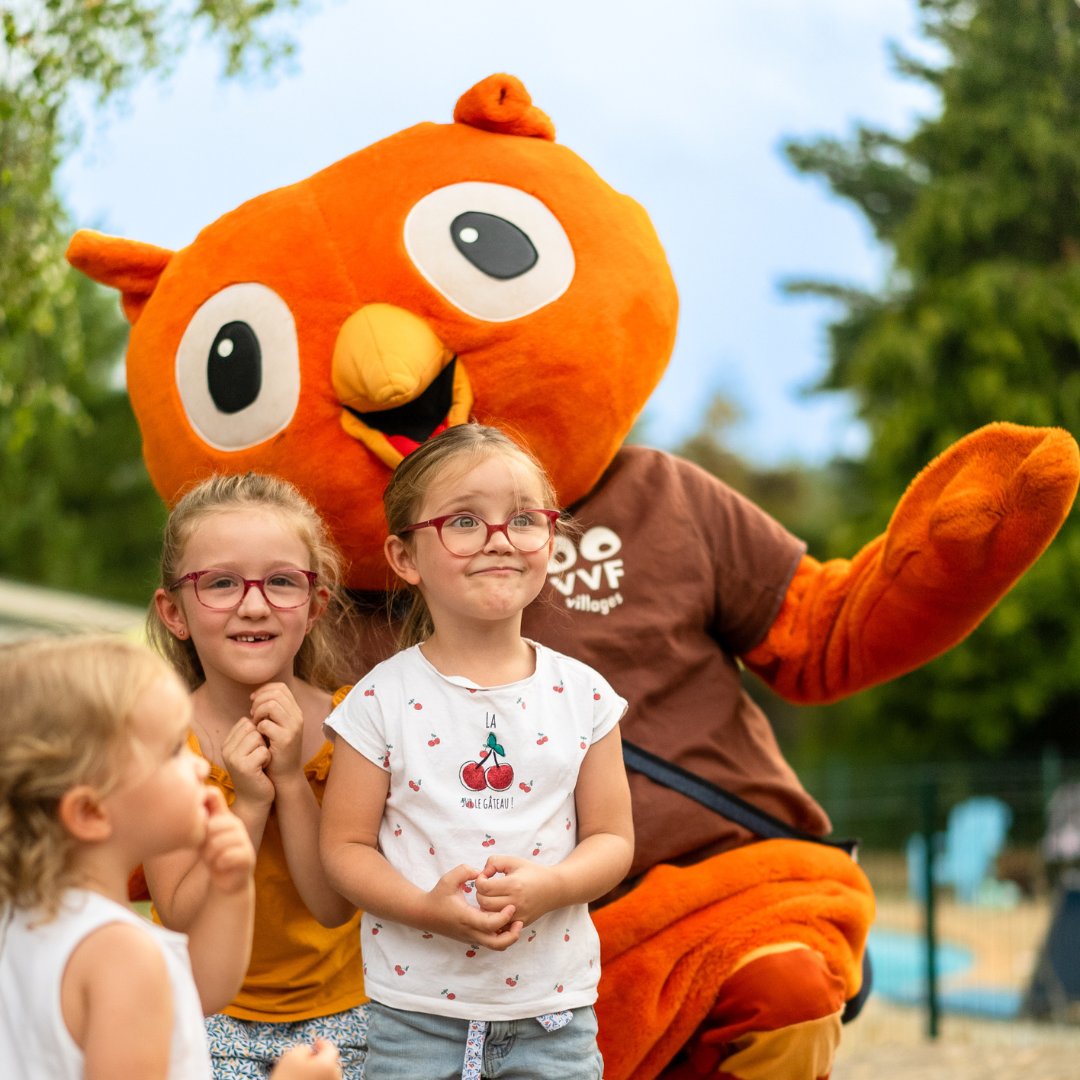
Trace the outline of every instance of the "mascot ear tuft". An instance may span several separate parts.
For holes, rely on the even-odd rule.
[[[80,230],[72,237],[66,252],[67,262],[90,278],[120,291],[124,313],[130,323],[135,323],[156,286],[161,274],[173,256],[172,251],[149,244],[106,235],[92,230]]]
[[[494,133],[540,138],[555,141],[555,127],[548,116],[533,105],[531,97],[520,80],[509,74],[494,74],[484,79],[461,96],[454,110],[454,121]]]

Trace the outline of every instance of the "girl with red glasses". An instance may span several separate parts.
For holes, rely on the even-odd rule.
[[[627,703],[590,667],[521,636],[522,612],[544,585],[559,517],[550,481],[536,460],[499,430],[473,424],[451,427],[403,459],[383,495],[389,529],[385,557],[412,597],[400,651],[358,683],[326,722],[338,737],[323,807],[320,844],[329,879],[364,911],[362,935],[370,1010],[368,1080],[439,1080],[486,1075],[598,1078],[603,1074],[593,1007],[600,973],[599,943],[586,906],[621,881],[631,862],[634,834],[618,726]]]
[[[210,763],[210,782],[220,788],[246,827],[256,850],[256,922],[250,965],[238,996],[206,1024],[216,1077],[267,1078],[274,1060],[290,1045],[323,1037],[338,1045],[345,1080],[361,1080],[366,1043],[366,1005],[359,952],[358,913],[328,882],[317,853],[320,802],[333,751],[322,730],[334,689],[350,680],[345,666],[356,658],[339,589],[340,558],[320,517],[292,485],[275,477],[252,474],[213,477],[190,490],[171,512],[165,530],[160,581],[147,622],[150,641],[170,660],[193,693],[191,748]],[[194,859],[182,853],[149,860],[144,871],[157,914],[166,926],[185,931],[200,919],[208,877]]]

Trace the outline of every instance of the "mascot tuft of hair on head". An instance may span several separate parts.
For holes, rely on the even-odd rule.
[[[292,480],[324,514],[350,564],[349,585],[362,593],[388,590],[381,493],[397,461],[442,428],[476,418],[522,435],[547,468],[582,532],[557,542],[544,601],[525,611],[524,633],[597,668],[630,703],[622,735],[647,753],[722,787],[801,833],[824,837],[831,825],[780,754],[768,721],[739,685],[743,666],[794,702],[828,702],[910,671],[966,637],[1050,543],[1071,508],[1080,474],[1076,442],[1064,431],[993,422],[951,445],[910,483],[883,534],[851,558],[820,563],[788,531],[744,497],[694,466],[662,451],[621,445],[668,363],[676,331],[677,297],[665,255],[646,213],[555,139],[554,127],[512,75],[492,75],[461,96],[450,124],[421,123],[354,153],[306,179],[255,198],[208,225],[179,252],[82,230],[70,241],[69,262],[119,291],[131,324],[127,378],[150,475],[166,502],[210,472],[267,471]],[[593,914],[601,936],[600,1040],[609,1080],[671,1076],[820,1078],[829,1074],[846,1001],[857,997],[874,901],[866,878],[845,852],[803,838],[763,838],[658,779],[631,772],[637,852],[628,881]]]

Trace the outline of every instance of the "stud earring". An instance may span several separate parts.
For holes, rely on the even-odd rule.
[[[187,634],[187,630],[182,628],[177,631],[177,636],[182,640],[186,638]]]

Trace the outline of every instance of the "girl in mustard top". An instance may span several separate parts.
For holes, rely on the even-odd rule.
[[[359,949],[359,913],[329,885],[319,860],[317,842],[321,800],[332,753],[321,726],[331,707],[331,690],[348,680],[340,668],[353,654],[339,588],[340,560],[321,519],[293,486],[276,478],[251,474],[212,477],[190,490],[172,510],[165,529],[160,578],[147,623],[150,640],[174,665],[193,691],[192,748],[210,763],[210,776],[244,823],[257,851],[255,930],[251,960],[241,991],[227,1008],[206,1020],[216,1080],[268,1077],[274,1061],[292,1044],[327,1037],[339,1047],[345,1080],[362,1079],[368,1020]],[[187,933],[196,922],[209,881],[206,872],[190,854],[179,853],[153,859],[144,867],[151,895],[162,924]]]

